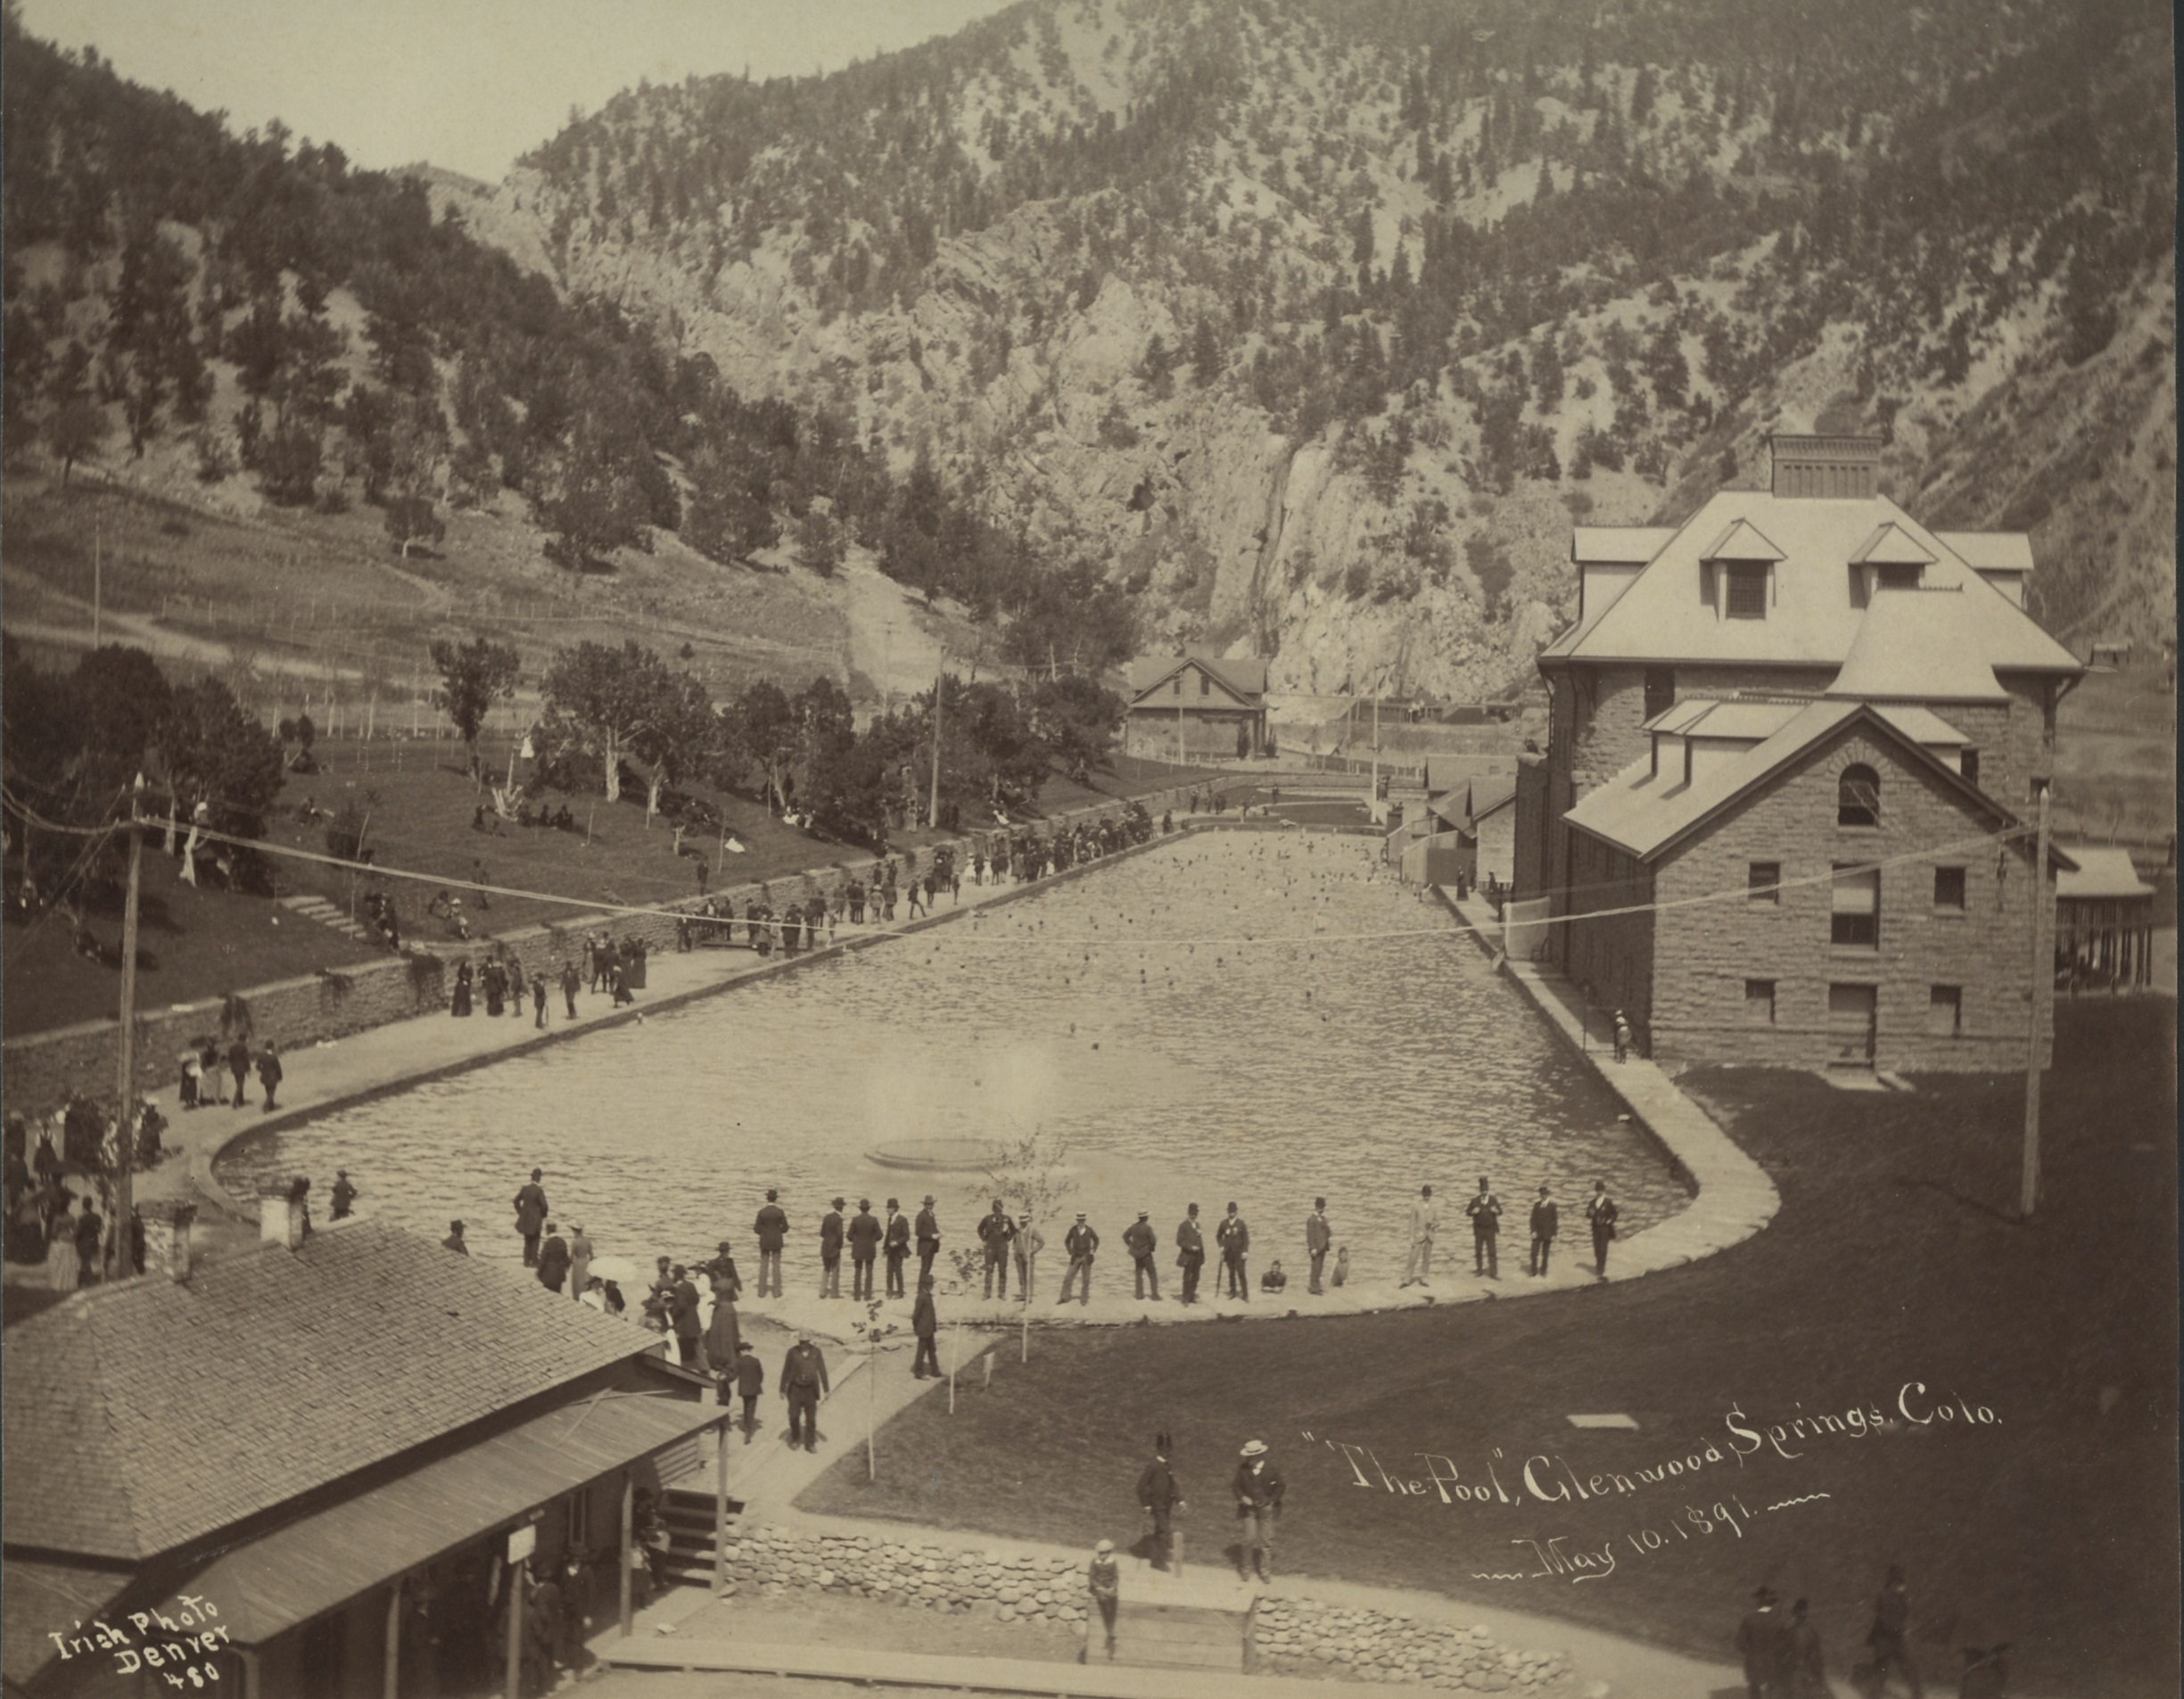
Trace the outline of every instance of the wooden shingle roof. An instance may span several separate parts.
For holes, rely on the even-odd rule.
[[[11,1467],[0,1518],[8,1546],[138,1560],[183,1545],[657,1346],[652,1335],[548,1292],[530,1271],[483,1258],[454,1256],[430,1240],[366,1219],[317,1232],[297,1251],[269,1244],[202,1262],[185,1284],[156,1274],[82,1291],[4,1333],[4,1419]]]

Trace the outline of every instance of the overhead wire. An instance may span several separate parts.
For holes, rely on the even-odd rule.
[[[651,917],[668,915],[726,925],[726,917],[698,915],[681,903],[641,905],[449,878],[446,875],[359,862],[218,831],[200,825],[193,829],[200,839],[367,876],[436,886],[459,895],[470,893],[550,903],[602,915]],[[1540,918],[1538,924],[1557,925],[1641,914],[1661,914],[1833,883],[1843,874],[1878,871],[2008,844],[2034,835],[2037,829],[2022,825],[1858,862],[1832,865],[1823,872],[1779,880],[1768,887],[1740,886],[1662,901],[1622,904]],[[1325,933],[1191,936],[1149,931],[1133,940],[1141,944],[1232,947],[1393,942],[1422,937],[1453,937],[1478,934],[1483,929],[1468,923],[1339,934]],[[968,939],[992,947],[1026,943],[1045,947],[1081,949],[1115,944],[1117,935],[1014,940],[972,930]],[[9,807],[43,829],[67,833],[89,830],[40,821],[21,800],[0,790]],[[866,927],[858,936],[906,936],[908,927]],[[806,877],[802,871],[774,876],[786,881]]]

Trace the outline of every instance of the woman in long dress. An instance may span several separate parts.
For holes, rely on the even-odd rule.
[[[450,1014],[457,1019],[472,1015],[473,991],[473,969],[468,961],[458,965],[452,994]]]
[[[45,1261],[47,1289],[56,1292],[72,1292],[79,1286],[81,1266],[75,1241],[77,1219],[72,1213],[73,1197],[68,1197],[48,1227],[49,1241]]]

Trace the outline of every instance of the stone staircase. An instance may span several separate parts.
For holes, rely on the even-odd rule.
[[[295,895],[278,898],[279,904],[301,917],[325,926],[367,945],[379,946],[382,942],[363,926],[350,920],[346,913],[323,896],[313,895]]]

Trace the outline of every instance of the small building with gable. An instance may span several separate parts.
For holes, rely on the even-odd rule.
[[[1141,758],[1170,761],[1242,759],[1265,754],[1268,747],[1265,694],[1268,668],[1265,660],[1221,658],[1187,651],[1172,656],[1139,657],[1126,668],[1125,753]]]

